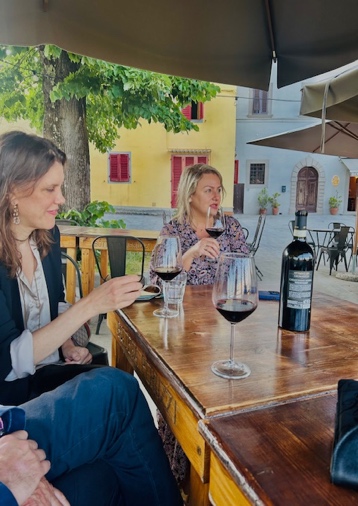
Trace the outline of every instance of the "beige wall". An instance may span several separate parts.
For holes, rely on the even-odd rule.
[[[236,88],[232,86],[221,85],[221,92],[216,99],[204,104],[204,122],[198,122],[199,132],[182,133],[176,134],[166,132],[163,126],[142,121],[142,126],[134,130],[120,130],[120,136],[113,151],[127,152],[131,153],[131,183],[108,183],[108,154],[102,154],[91,147],[91,194],[92,200],[105,200],[113,205],[154,208],[159,207],[170,208],[171,192],[171,155],[178,149],[182,155],[187,150],[211,150],[208,154],[210,164],[219,169],[223,176],[227,194],[224,202],[225,208],[232,208],[233,196],[233,173],[234,169],[236,114],[235,98]]]

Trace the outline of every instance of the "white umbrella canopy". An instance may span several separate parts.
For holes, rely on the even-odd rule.
[[[277,85],[281,87],[334,69],[358,59],[358,0],[237,0],[222,0],[218,2],[211,0],[129,0],[0,0],[0,44],[29,46],[50,43],[69,51],[125,65],[159,72],[221,83],[232,84],[268,90],[272,61],[277,58],[278,68]]]

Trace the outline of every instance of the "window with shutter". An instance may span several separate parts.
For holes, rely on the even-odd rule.
[[[191,104],[182,109],[182,112],[185,117],[189,120],[203,120],[204,114],[204,107],[202,102],[196,102],[192,101]]]
[[[109,153],[109,182],[126,182],[126,183],[130,182],[131,171],[130,162],[130,153]]]
[[[196,163],[201,163],[208,164],[208,157],[205,155],[196,155],[198,156],[186,155],[181,156],[179,155],[173,155],[171,159],[171,204],[172,208],[176,208],[176,200],[178,187],[181,174],[184,168],[188,166],[192,165]]]

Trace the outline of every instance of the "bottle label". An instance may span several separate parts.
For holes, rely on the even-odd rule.
[[[313,275],[313,271],[301,271],[289,270],[288,289],[287,307],[295,309],[309,309],[311,306],[311,298]]]
[[[307,233],[306,230],[298,229],[299,228],[294,228],[294,237],[301,238],[306,238]]]

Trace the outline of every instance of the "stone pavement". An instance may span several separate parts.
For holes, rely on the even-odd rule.
[[[282,252],[292,239],[288,224],[295,217],[291,215],[280,215],[274,216],[268,213],[260,245],[255,257],[256,262],[263,274],[263,279],[259,283],[259,290],[279,290]],[[314,272],[314,292],[319,291],[358,304],[358,283],[337,278],[334,269],[330,277],[328,265],[321,262],[319,270]],[[162,223],[162,215],[120,214],[124,220],[128,229],[147,230],[160,230]],[[326,228],[331,221],[340,221],[349,226],[355,226],[355,215],[336,215],[338,216],[309,214],[308,219],[308,228]],[[253,238],[258,218],[258,215],[234,215],[249,232],[248,242]],[[110,343],[108,330],[105,320],[101,327],[101,332],[99,336],[93,336],[93,341],[107,347],[110,351]],[[344,266],[341,262],[338,267],[338,272],[345,272]],[[94,319],[93,328],[94,333],[96,319]],[[330,311],[335,309],[330,307]]]

